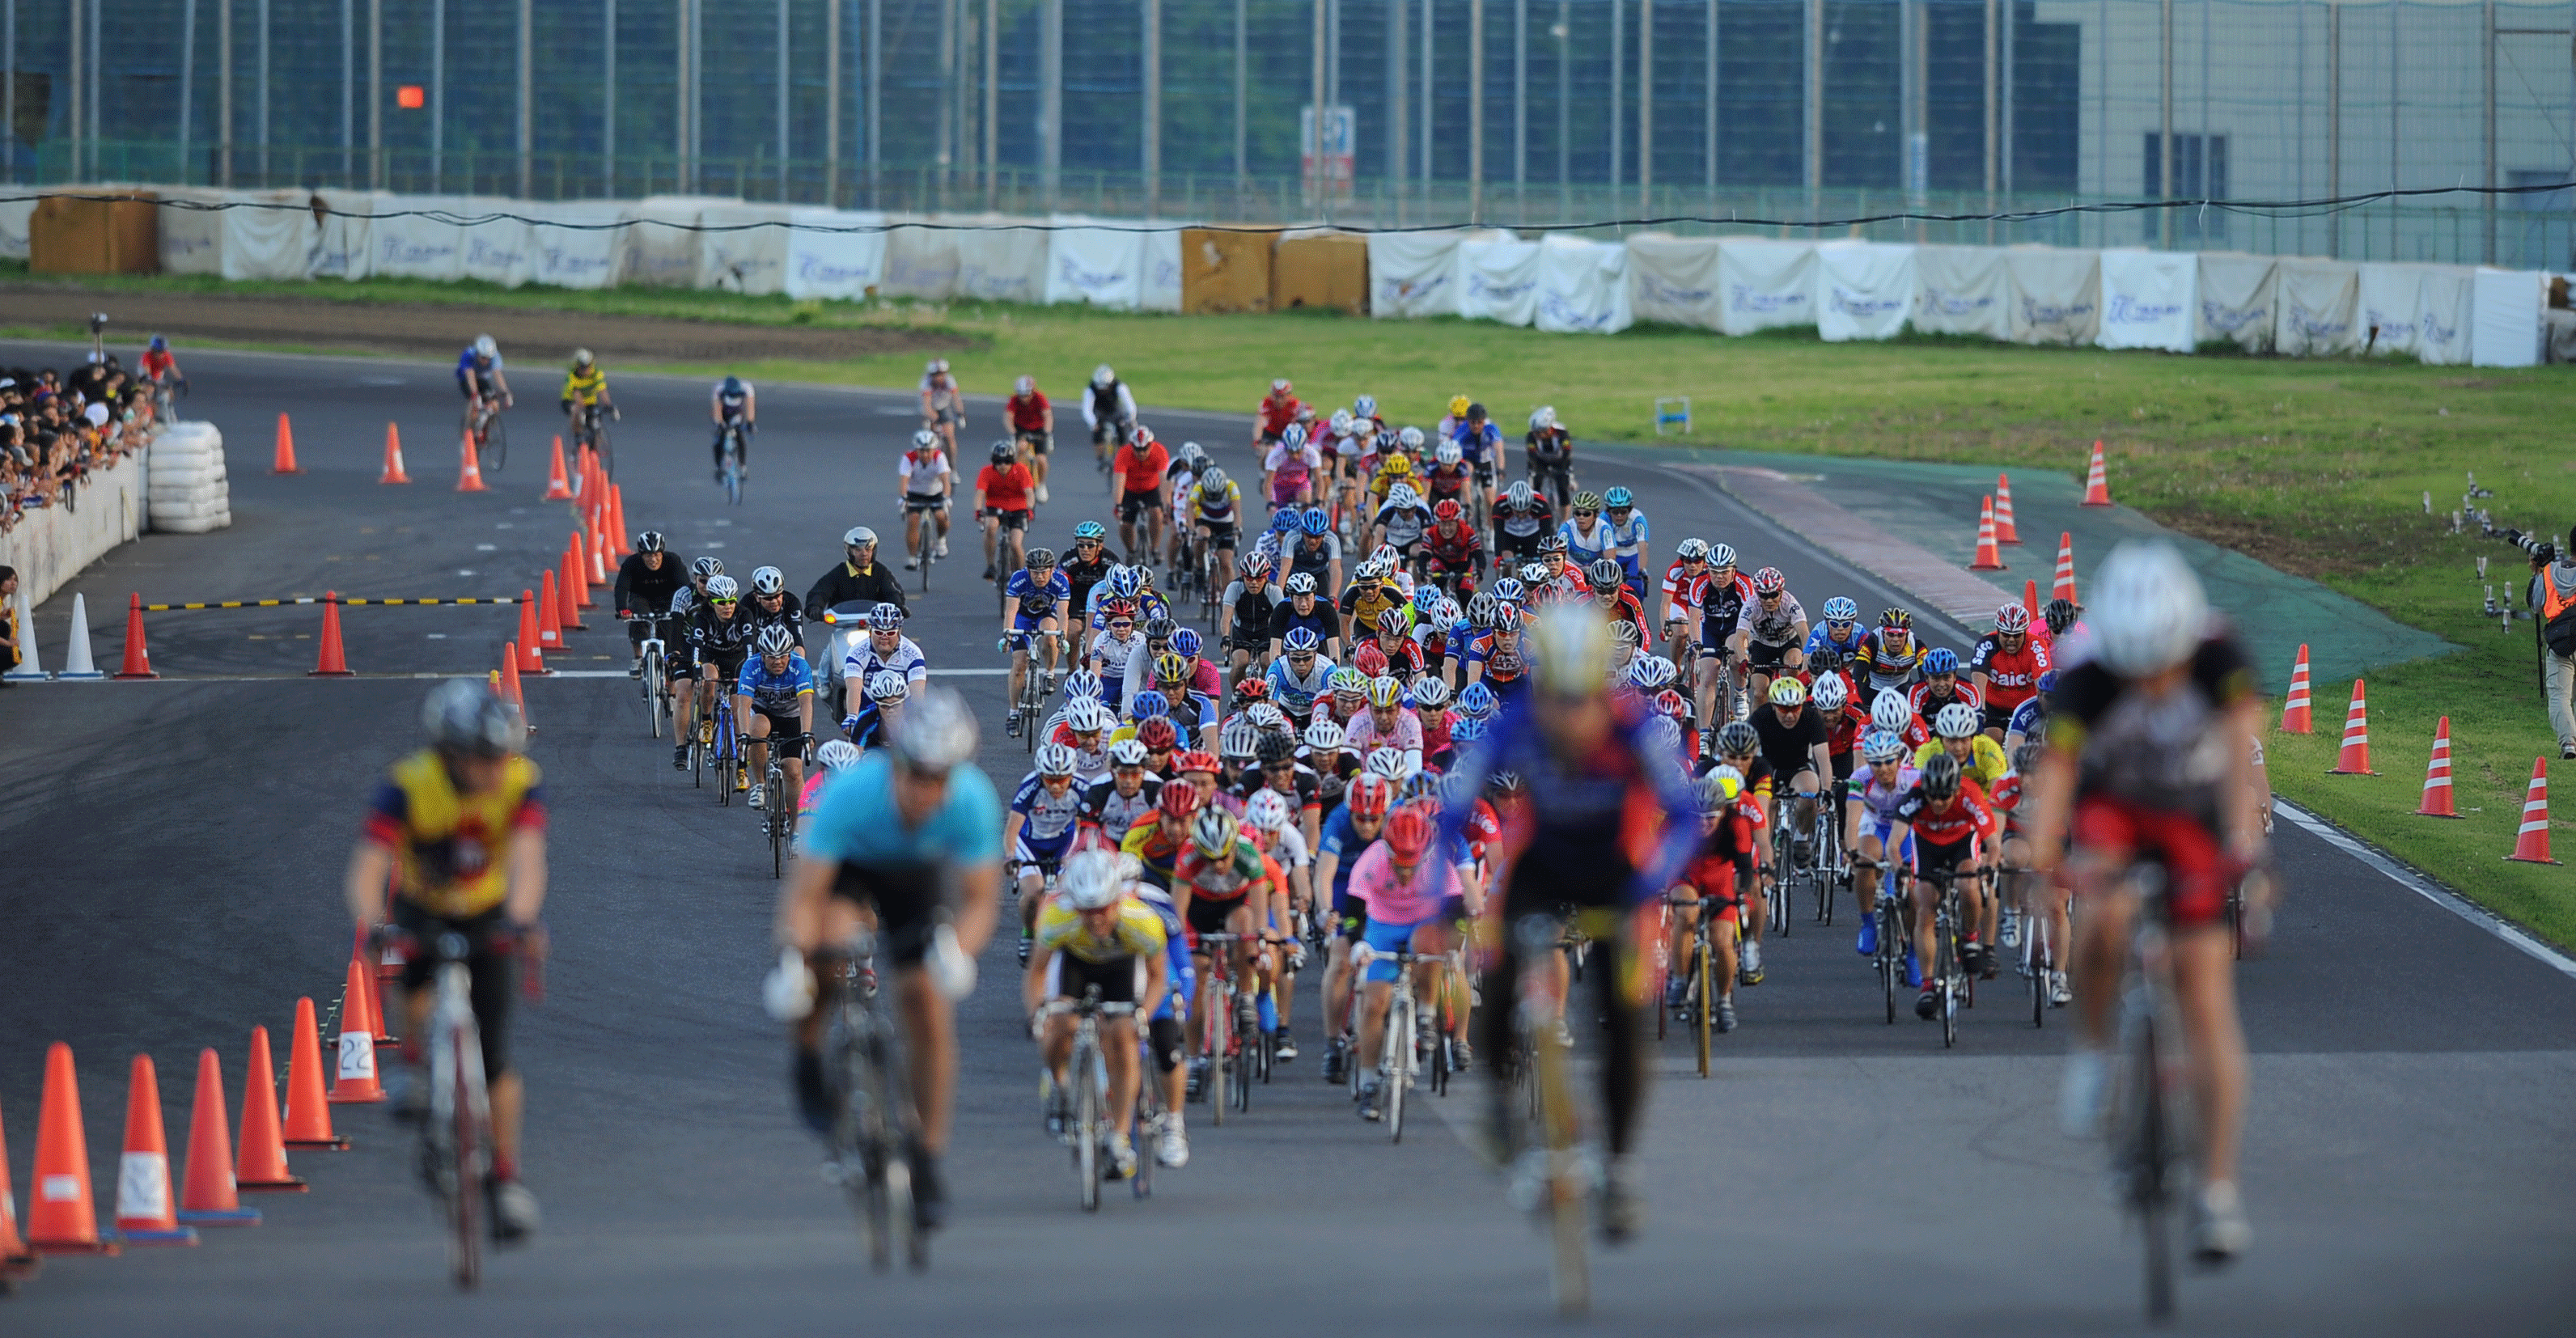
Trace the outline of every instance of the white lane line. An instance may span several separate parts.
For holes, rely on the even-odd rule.
[[[2322,819],[2276,796],[2274,800],[2275,811],[2305,830],[2412,891],[2538,961],[2576,980],[2576,961],[2492,913],[2434,883],[2396,861],[2382,855]]]

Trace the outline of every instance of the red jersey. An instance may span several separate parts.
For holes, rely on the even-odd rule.
[[[1023,511],[1031,509],[1032,476],[1028,465],[1015,463],[1004,469],[988,464],[979,471],[976,485],[988,509],[1006,511]]]
[[[1899,801],[1894,818],[1905,823],[1920,840],[1936,845],[1948,846],[1979,838],[1991,839],[1998,829],[1992,805],[1977,781],[1963,778],[1959,794],[1945,811],[1936,808],[1919,783]]]
[[[1956,703],[1963,703],[1974,709],[1982,710],[1983,703],[1975,688],[1963,679],[1955,679],[1953,689],[1949,699],[1935,701],[1929,698],[1930,683],[1916,683],[1907,690],[1908,700],[1919,719],[1932,717],[1945,706]]]
[[[157,378],[175,370],[175,356],[166,351],[156,352],[146,350],[139,362],[140,373],[146,378]]]
[[[1669,565],[1661,584],[1668,608],[1674,613],[1683,615],[1695,621],[1699,616],[1710,576],[1704,564],[1698,573],[1686,573],[1683,563],[1677,560]]]
[[[1829,755],[1838,757],[1850,754],[1860,733],[1871,727],[1869,712],[1854,702],[1848,700],[1842,709],[1826,717]]]
[[[1120,476],[1125,490],[1134,493],[1151,493],[1160,487],[1170,463],[1169,453],[1160,441],[1156,441],[1140,452],[1132,442],[1119,448],[1113,460],[1112,471]]]
[[[2036,635],[2025,636],[2020,652],[2007,652],[2002,648],[1998,634],[1990,633],[1978,641],[1971,654],[1968,667],[1971,672],[1986,674],[1984,698],[1987,705],[2006,710],[2018,707],[2035,695],[2038,676],[2053,668],[2049,647]]]
[[[1046,430],[1050,404],[1043,392],[1032,390],[1027,396],[1013,395],[1007,402],[1008,415],[1015,430],[1024,433],[1038,433]]]
[[[1273,437],[1281,436],[1288,426],[1295,422],[1298,414],[1305,406],[1292,394],[1284,396],[1276,395],[1266,396],[1260,403],[1259,412],[1263,434]]]

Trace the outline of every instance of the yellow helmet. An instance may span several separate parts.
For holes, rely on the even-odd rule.
[[[1448,408],[1449,414],[1454,417],[1465,417],[1471,403],[1469,396],[1462,394],[1457,394],[1449,401]]]
[[[1389,458],[1384,467],[1386,473],[1392,477],[1401,477],[1409,475],[1414,471],[1410,458],[1400,453],[1394,453]]]

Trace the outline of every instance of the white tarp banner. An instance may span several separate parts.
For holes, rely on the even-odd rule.
[[[1484,319],[1517,326],[1531,325],[1536,311],[1541,243],[1512,240],[1469,241],[1459,245],[1456,265],[1459,278],[1457,314],[1467,319]]]
[[[699,225],[710,230],[701,233],[697,287],[758,295],[783,293],[788,254],[788,224],[795,211],[791,206],[729,204],[703,209]]]
[[[160,262],[163,274],[219,275],[222,271],[222,256],[227,210],[164,207],[158,210]],[[211,205],[222,203],[228,192],[204,188],[164,187],[151,192],[161,200]]]
[[[1179,312],[1183,293],[1180,251],[1180,229],[1176,227],[1145,233],[1141,238],[1142,268],[1140,307],[1146,311]]]
[[[372,223],[368,216],[383,211],[392,197],[383,193],[317,189],[313,195],[324,210],[308,273],[310,277],[356,280],[368,277],[372,267],[371,245]]]
[[[447,197],[405,195],[379,198],[379,216],[370,224],[371,277],[398,277],[451,282],[463,277],[463,230],[448,218],[475,211],[472,201]]]
[[[30,222],[37,200],[31,196],[27,198],[0,201],[0,258],[24,260],[29,257],[30,239]]]
[[[533,281],[539,268],[536,242],[527,220],[533,213],[523,201],[493,197],[478,197],[451,204],[462,217],[462,254],[460,265],[463,278],[514,288]]]
[[[731,202],[697,197],[664,196],[647,198],[625,206],[622,216],[630,224],[621,231],[618,276],[619,284],[664,287],[690,287],[698,281],[702,250],[701,235],[695,229],[707,207]]]
[[[1533,323],[1539,330],[1555,333],[1616,333],[1633,323],[1627,272],[1628,251],[1622,244],[1551,235],[1541,243],[1538,290]]]
[[[1044,299],[1048,303],[1085,303],[1112,309],[1135,310],[1142,302],[1145,255],[1142,233],[1116,228],[1084,226],[1094,220],[1060,216],[1052,221],[1059,226],[1049,235],[1049,259]]]
[[[2005,248],[2004,263],[2011,287],[2010,340],[2021,343],[2078,346],[2092,344],[2098,331],[2101,299],[2100,261],[2097,252],[2026,246]]]
[[[2488,367],[2536,366],[2541,360],[2547,274],[2541,271],[2509,271],[2481,267],[2475,272],[2471,347],[2473,364]]]
[[[2340,261],[2304,258],[2284,258],[2277,262],[2278,314],[2275,339],[2275,351],[2286,356],[2331,356],[2359,351],[2363,340],[2358,324],[2358,264]]]
[[[888,233],[885,272],[879,288],[882,294],[944,301],[957,294],[961,263],[960,232],[947,228],[900,226]],[[1043,287],[1029,301],[1043,300]]]
[[[2224,252],[2200,252],[2198,266],[2194,342],[2232,341],[2250,353],[2271,352],[2275,336],[2278,284],[2276,262],[2273,257]]]
[[[1051,233],[1032,227],[987,226],[978,230],[954,233],[957,271],[954,291],[957,297],[988,301],[1036,304],[1045,299]]]
[[[1652,233],[1633,235],[1626,239],[1631,310],[1634,320],[1716,330],[1722,328],[1719,280],[1719,242],[1713,238],[1672,236]]]
[[[2185,354],[2194,350],[2198,261],[2193,253],[2121,248],[2101,251],[2099,260],[2102,309],[2096,344],[2107,349],[2153,349]]]
[[[1820,338],[1828,342],[1891,339],[1904,330],[1917,292],[1916,246],[1839,240],[1818,245],[1817,322]]]
[[[1511,241],[1510,232],[1485,229],[1393,234],[1371,234],[1367,239],[1371,291],[1370,313],[1379,318],[1403,318],[1459,314],[1464,283],[1458,269],[1458,252],[1465,242]]]
[[[2429,365],[2464,365],[2470,362],[2474,307],[2475,269],[2462,266],[2432,265],[2424,267],[2416,350],[2418,360]]]
[[[788,233],[783,291],[794,300],[860,300],[882,280],[887,241],[881,214],[807,208],[794,211]]]
[[[1757,239],[1724,238],[1720,240],[1719,271],[1722,332],[1739,336],[1767,328],[1815,325],[1815,247],[1813,243]]]
[[[608,201],[577,201],[548,204],[521,204],[517,211],[537,220],[528,227],[534,265],[531,282],[570,289],[602,289],[615,283],[623,229],[616,227],[622,215],[618,205]]]
[[[2416,353],[2419,340],[2425,265],[2373,262],[2360,264],[2357,294],[2357,324],[2366,354]]]
[[[2003,247],[1928,245],[1916,248],[1917,293],[1910,323],[1921,332],[1980,336],[1999,341],[2011,339],[2011,291]]]
[[[307,278],[321,230],[311,210],[312,196],[310,190],[233,191],[228,202],[235,206],[221,213],[225,231],[221,254],[221,275],[228,281],[295,281]]]

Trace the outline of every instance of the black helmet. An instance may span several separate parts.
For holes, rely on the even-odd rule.
[[[2044,608],[2043,616],[2052,636],[2061,635],[2073,624],[2081,611],[2080,606],[2070,600],[2059,598],[2050,601]]]
[[[1961,787],[1963,776],[1960,762],[1945,751],[1934,754],[1922,768],[1922,785],[1926,795],[1934,799],[1945,798],[1957,794]]]
[[[1260,736],[1256,752],[1258,760],[1266,766],[1293,759],[1297,745],[1296,741],[1286,733],[1266,732]]]
[[[1471,403],[1466,412],[1466,418],[1470,420],[1482,419],[1488,416],[1485,406],[1480,403]]]
[[[637,551],[644,553],[662,552],[665,548],[665,538],[659,531],[646,530],[637,539]]]
[[[1147,621],[1144,626],[1144,635],[1149,642],[1169,641],[1178,631],[1178,623],[1169,617],[1158,617]]]
[[[1738,720],[1729,722],[1717,731],[1716,742],[1719,752],[1728,755],[1745,755],[1755,752],[1760,746],[1759,736],[1753,725],[1746,721]]]
[[[443,683],[430,693],[422,708],[422,725],[431,745],[444,752],[486,757],[498,757],[517,751],[521,740],[520,727],[507,706],[483,680],[460,678]]]
[[[1016,460],[1016,447],[1011,441],[995,441],[990,449],[991,460],[997,465],[1008,465]]]
[[[1589,582],[1597,592],[1607,594],[1624,584],[1625,574],[1622,564],[1616,558],[1600,557],[1591,562],[1585,571]]]

